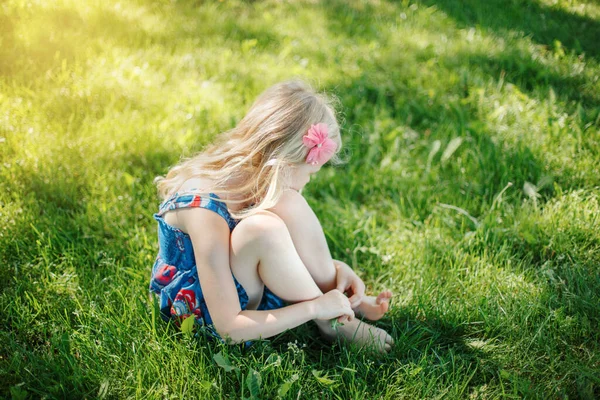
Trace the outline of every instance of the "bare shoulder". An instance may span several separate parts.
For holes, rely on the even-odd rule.
[[[188,233],[185,223],[189,216],[190,216],[189,209],[176,209],[172,210],[168,210],[163,217],[166,223],[177,229],[181,230],[186,233]],[[179,194],[188,192],[199,193],[204,193],[208,194],[211,183],[209,180],[202,178],[190,178],[184,182],[178,190]]]
[[[229,241],[230,231],[228,224],[220,215],[211,210],[203,208],[196,207],[194,208],[186,208],[175,210],[176,211],[180,229],[189,235],[195,247],[199,246],[204,247],[210,247],[216,243],[220,243],[228,245]]]
[[[163,216],[166,223],[175,228],[180,230],[189,235],[193,233],[195,229],[200,228],[210,231],[212,229],[217,229],[224,227],[228,229],[227,224],[224,219],[213,211],[208,209],[197,207],[191,208],[183,208],[168,210]]]

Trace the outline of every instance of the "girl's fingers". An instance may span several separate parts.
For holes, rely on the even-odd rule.
[[[339,323],[343,323],[351,321],[353,318],[354,317],[348,314],[346,314],[339,317],[338,320]]]
[[[394,345],[394,341],[392,337],[388,334],[385,339],[386,343],[386,344],[393,345]]]
[[[361,297],[364,296],[365,292],[365,285],[363,281],[359,279],[358,281],[354,281],[352,286],[353,292]]]
[[[347,319],[347,321],[349,321],[353,320],[355,316],[354,311],[350,308]]]
[[[349,300],[353,308],[357,307],[362,301],[362,295],[358,294],[355,294],[349,298]]]
[[[338,318],[338,322],[341,323],[345,323],[347,321],[348,317],[346,314],[344,314],[339,317]]]

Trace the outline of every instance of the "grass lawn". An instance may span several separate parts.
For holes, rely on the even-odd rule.
[[[600,388],[600,4],[593,0],[508,0],[332,1],[322,2],[155,0],[4,0],[0,5],[0,397],[25,398],[408,398],[599,398]],[[216,344],[181,332],[161,320],[147,295],[151,266],[157,251],[156,226],[152,216],[159,202],[153,180],[184,156],[192,155],[241,118],[257,95],[271,84],[296,76],[303,77],[316,87],[339,97],[347,164],[324,169],[304,191],[324,226],[333,255],[354,267],[372,292],[389,287],[395,294],[390,313],[377,324],[392,333],[397,343],[390,355],[378,357],[344,344],[325,345],[320,339],[312,323],[246,348]]]

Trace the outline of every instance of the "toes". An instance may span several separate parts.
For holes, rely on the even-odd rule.
[[[392,296],[392,292],[390,291],[383,291],[377,296],[376,300],[376,304],[380,304],[383,302],[388,302],[389,300]]]

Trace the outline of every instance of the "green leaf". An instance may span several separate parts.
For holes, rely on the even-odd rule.
[[[130,174],[126,172],[122,172],[122,175],[123,179],[127,186],[130,186],[134,184],[136,180],[135,177]]]
[[[291,376],[291,378],[281,385],[278,390],[278,396],[283,397],[285,396],[295,381],[297,381],[299,378],[298,374],[295,374]]]
[[[205,380],[204,380],[200,382],[200,387],[201,387],[206,390],[208,390],[213,386],[213,382]]]
[[[192,315],[188,317],[181,323],[181,331],[185,334],[192,334],[194,326],[195,320],[195,315]]]
[[[18,384],[20,385],[13,386],[10,388],[10,392],[13,400],[23,400],[27,399],[28,395],[28,394],[27,390],[23,389],[20,386],[22,385]]]
[[[261,378],[260,373],[252,369],[250,369],[246,378],[246,384],[248,389],[250,393],[253,398],[258,398],[260,393]]]
[[[213,356],[213,358],[217,365],[222,368],[227,372],[229,372],[233,370],[238,370],[238,368],[232,365],[228,359],[224,356],[223,356],[221,351]]]
[[[284,397],[292,386],[293,382],[287,381],[280,386],[277,393],[279,397]]]
[[[441,140],[437,140],[433,142],[432,147],[429,153],[427,161],[427,165],[426,169],[428,173],[429,172],[434,156],[437,154],[441,147]]]
[[[338,325],[339,326],[343,326],[345,324],[338,322],[337,318],[334,318],[330,320],[330,322],[331,328],[337,330]]]
[[[316,380],[320,383],[326,386],[327,386],[331,385],[335,383],[335,381],[329,378],[327,374],[323,375],[322,377],[323,372],[314,369],[311,371]]]
[[[460,137],[456,137],[451,140],[444,151],[441,157],[441,162],[446,162],[454,153],[459,147],[462,143],[462,138]]]
[[[501,370],[500,371],[500,376],[504,379],[510,379],[511,377],[511,373],[508,371],[503,369]]]
[[[105,379],[101,384],[97,395],[97,398],[102,399],[106,398],[109,388],[109,381]]]

